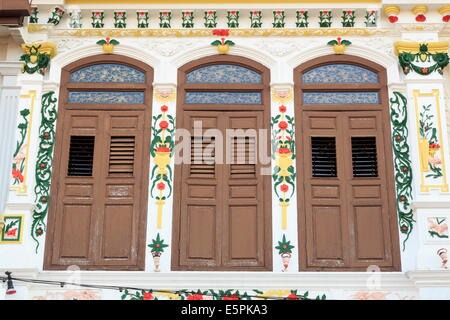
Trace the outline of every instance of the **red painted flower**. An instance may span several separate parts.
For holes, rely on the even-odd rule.
[[[280,105],[279,111],[282,113],[286,112],[287,109],[286,106],[282,105],[281,107]]]
[[[110,37],[107,37],[106,40],[107,43],[109,43],[111,39]]]
[[[288,297],[287,295],[287,300],[299,300],[299,298],[295,293],[291,293]]]
[[[279,154],[290,154],[291,152],[292,151],[288,148],[279,148],[278,151]]]
[[[401,136],[397,136],[396,138],[398,141],[401,140]]]
[[[157,184],[157,188],[160,192],[161,191],[165,190],[166,186],[163,182],[161,182]]]
[[[289,188],[288,185],[284,184],[280,186],[280,190],[283,192],[288,192]]]
[[[278,126],[281,130],[286,130],[288,127],[288,123],[285,121],[281,121]]]
[[[117,12],[118,15],[122,15],[122,12]]]
[[[46,197],[42,197],[41,200],[41,202],[47,202],[47,198]]]
[[[164,105],[161,107],[161,111],[163,112],[167,112],[168,110],[168,106]]]
[[[12,173],[13,179],[20,179],[18,180],[22,183],[24,180],[24,178],[20,170],[14,169],[12,169]]]
[[[427,73],[428,72],[428,68],[423,68],[420,70],[424,73]]]
[[[158,147],[156,151],[157,152],[170,152],[170,148],[166,147]]]
[[[278,11],[275,13],[280,14],[281,14],[281,11]]]
[[[144,292],[146,293],[143,293],[143,300],[153,300],[153,296],[152,293],[148,292]]]
[[[393,15],[392,15],[388,17],[388,19],[390,23],[394,23],[398,21],[398,17]]]
[[[58,13],[62,13],[64,11],[62,9],[58,9]]]
[[[405,226],[404,226],[400,229],[405,232],[409,229]]]
[[[304,14],[306,12],[304,11],[300,11],[301,14]]]
[[[442,21],[446,23],[450,21],[450,14],[448,15],[443,16]]]
[[[328,11],[321,11],[325,14],[328,14]]]
[[[351,14],[352,12],[353,11],[349,10],[348,9],[347,14]]]
[[[100,15],[100,12],[97,12],[94,14],[99,15]]]
[[[424,14],[420,14],[416,16],[415,20],[418,22],[422,22],[426,21],[426,16]]]
[[[405,201],[407,199],[405,197],[401,197],[400,199],[401,201]]]
[[[162,12],[163,15],[167,15],[167,12]]]
[[[406,168],[405,166],[403,169],[404,172],[407,172],[408,170],[407,166]]]
[[[9,231],[8,230],[5,234],[8,236],[12,236],[15,237],[17,233],[18,229],[19,228],[14,228],[16,229],[13,229]]]
[[[44,232],[42,228],[38,228],[36,231],[37,234],[40,235],[44,233],[42,232]]]
[[[208,13],[209,15],[213,14],[213,11],[209,11]]]
[[[235,14],[237,12],[235,11],[231,11],[231,14]]]
[[[185,12],[186,15],[190,15],[190,12],[188,11]]]
[[[255,15],[260,13],[258,12],[260,11],[254,11],[253,14],[255,14]]]
[[[169,123],[166,121],[161,121],[159,124],[160,128],[164,130],[168,128],[169,127]]]
[[[203,300],[203,295],[201,294],[190,294],[189,296],[188,294],[187,300]]]
[[[40,163],[40,168],[45,168],[46,166],[46,165],[42,163],[41,165]]]
[[[370,10],[370,14],[374,14],[375,12],[373,9],[371,12]]]
[[[229,296],[224,296],[223,295],[222,300],[239,300],[239,297],[235,294],[233,294]]]
[[[139,12],[140,15],[145,15],[145,12]]]
[[[214,30],[213,31],[213,35],[222,36],[229,36],[229,30],[227,29],[216,29]]]

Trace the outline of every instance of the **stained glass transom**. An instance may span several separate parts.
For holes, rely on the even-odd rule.
[[[69,92],[68,103],[94,103],[117,104],[144,104],[144,92]]]
[[[303,92],[303,103],[306,104],[379,104],[379,92]]]
[[[262,104],[262,98],[261,93],[257,92],[186,92],[186,103],[189,104]]]
[[[358,66],[345,64],[334,64],[330,65],[326,65],[315,68],[303,74],[303,83],[379,83],[378,74],[374,72],[364,68]]]
[[[98,64],[87,67],[81,69],[71,73],[70,78],[70,82],[83,83],[145,83],[145,75],[144,73],[129,66],[117,64]]]
[[[241,66],[233,65],[221,64],[219,65],[213,65],[202,67],[191,72],[187,74],[186,79],[186,83],[262,83],[262,78],[261,74],[247,68]]]

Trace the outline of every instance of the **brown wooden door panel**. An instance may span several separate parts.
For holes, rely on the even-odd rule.
[[[145,265],[145,243],[150,144],[151,100],[151,90],[153,75],[151,68],[139,61],[116,55],[100,55],[78,61],[64,68],[62,72],[62,87],[60,95],[59,117],[57,128],[52,185],[45,258],[45,268],[58,270],[74,264],[89,270],[143,270]],[[146,81],[140,84],[116,83],[96,83],[82,84],[70,82],[70,73],[84,67],[99,63],[114,63],[125,64],[144,72]],[[145,91],[145,103],[137,105],[113,104],[70,104],[66,102],[69,90],[110,91],[128,91],[138,90]]]

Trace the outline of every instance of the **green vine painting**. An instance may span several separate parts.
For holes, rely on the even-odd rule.
[[[53,154],[55,139],[55,128],[57,117],[57,98],[53,96],[56,94],[52,91],[42,95],[41,123],[39,131],[40,140],[39,145],[36,166],[36,185],[34,190],[36,199],[36,207],[33,213],[33,218],[31,234],[32,237],[36,243],[36,254],[39,247],[39,238],[45,233],[46,229],[45,220],[48,212],[48,208],[50,200],[50,192]]]
[[[19,136],[13,156],[12,176],[13,180],[13,186],[19,185],[24,182],[24,172],[26,160],[26,153],[27,145],[25,142],[27,135],[29,122],[30,110],[26,108],[20,111],[21,120],[18,126],[19,132]]]
[[[405,96],[398,92],[393,92],[393,96],[390,100],[391,107],[392,139],[394,158],[395,178],[397,197],[397,207],[399,223],[401,233],[405,235],[403,242],[403,251],[405,248],[406,242],[409,238],[413,229],[413,224],[415,221],[413,217],[413,212],[410,206],[412,199],[412,176],[410,154],[410,148],[408,144],[408,131],[407,122],[408,118],[407,107],[407,100]]]
[[[423,164],[429,168],[423,168],[425,172],[432,171],[428,174],[424,177],[436,179],[443,176],[441,165],[442,161],[439,156],[440,145],[439,143],[436,126],[434,122],[434,115],[431,114],[431,104],[422,107],[422,110],[419,114],[419,132],[421,140],[420,142],[421,156],[424,157]]]

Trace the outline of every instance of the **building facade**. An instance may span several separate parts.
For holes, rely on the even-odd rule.
[[[449,58],[450,6],[444,1],[395,1],[375,0],[338,2],[328,1],[246,1],[132,1],[36,0],[22,26],[3,24],[0,53],[2,138],[0,205],[2,222],[0,270],[18,279],[34,279],[35,284],[15,280],[16,295],[5,295],[10,299],[179,299],[268,298],[385,299],[450,299],[450,276],[446,267],[449,242],[450,198],[446,168],[449,164],[447,120],[450,106]],[[116,287],[83,289],[71,283],[92,284]],[[40,283],[53,280],[55,285]]]

